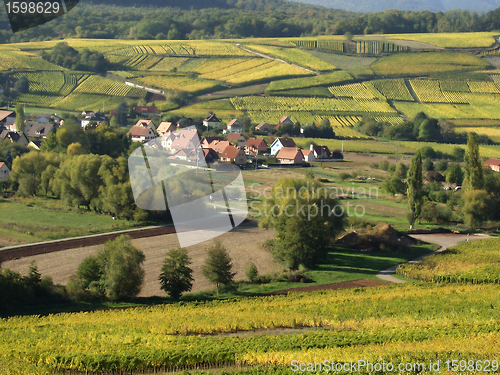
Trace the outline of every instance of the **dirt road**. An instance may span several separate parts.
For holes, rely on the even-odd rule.
[[[434,243],[440,246],[438,250],[432,253],[426,254],[411,261],[408,263],[416,263],[428,256],[436,254],[444,251],[450,247],[454,246],[461,242],[490,238],[492,236],[484,235],[470,235],[470,236],[463,234],[429,234],[411,235],[411,237],[424,242]],[[380,272],[376,276],[382,280],[397,283],[403,283],[406,281],[392,277],[399,265],[394,266]]]
[[[261,274],[282,270],[274,261],[270,253],[263,249],[260,245],[266,240],[274,237],[274,231],[258,228],[255,220],[242,224],[233,230],[218,237],[228,250],[233,261],[233,269],[237,272],[235,279],[245,279],[244,271],[246,263],[253,260]],[[51,276],[56,284],[65,285],[80,263],[84,258],[97,252],[102,245],[65,250],[47,254],[32,256],[4,262],[1,267],[13,269],[26,275],[30,262],[35,259],[42,276]],[[158,279],[162,264],[168,250],[180,247],[176,233],[132,240],[133,244],[144,252],[146,259],[143,266],[146,272],[144,284],[140,296],[144,297],[158,295],[163,296],[164,292],[159,288]],[[194,271],[194,276],[193,292],[209,289],[213,288],[201,274],[201,267],[205,259],[206,249],[212,244],[211,240],[203,243],[187,247],[188,252],[193,262],[191,266]]]

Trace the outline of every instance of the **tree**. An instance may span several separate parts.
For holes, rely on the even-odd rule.
[[[463,183],[465,191],[480,190],[484,187],[483,165],[479,153],[479,146],[476,135],[470,132],[468,139],[467,146],[464,157],[465,165],[464,181]]]
[[[463,173],[462,169],[458,163],[453,163],[448,167],[448,171],[446,175],[446,182],[450,184],[454,184],[461,185],[463,180]]]
[[[101,264],[103,265],[103,275],[102,282],[107,297],[113,301],[130,299],[134,297],[140,292],[144,277],[144,271],[141,266],[145,259],[144,253],[133,246],[130,237],[126,235],[121,235],[114,240],[106,242],[103,250],[99,255]]]
[[[487,191],[483,190],[471,190],[465,192],[462,198],[462,212],[464,215],[465,221],[470,227],[474,229],[479,227],[484,221],[488,219],[490,213],[491,201],[490,196]]]
[[[395,173],[399,178],[403,179],[407,177],[408,167],[403,163],[399,162],[396,167]]]
[[[252,262],[250,262],[247,266],[245,270],[245,274],[249,280],[250,282],[254,282],[256,279],[258,275],[258,270],[256,265]]]
[[[72,143],[68,146],[67,151],[67,155],[70,156],[81,155],[85,153],[83,149],[81,144],[78,142],[74,143]]]
[[[434,169],[434,164],[430,158],[426,158],[423,162],[423,170],[428,171],[433,171]]]
[[[405,183],[401,181],[401,179],[396,175],[395,175],[386,179],[382,184],[382,189],[393,196],[397,194],[402,194],[404,195],[406,193],[407,187]]]
[[[228,285],[232,283],[235,275],[232,271],[232,266],[231,259],[226,249],[222,244],[220,240],[215,240],[211,247],[207,251],[207,258],[202,268],[202,273],[211,283],[216,285],[218,293],[220,290],[220,285]]]
[[[24,112],[23,105],[19,104],[17,104],[15,108],[16,116],[16,123],[15,121],[16,129],[17,131],[21,131],[24,132],[25,128],[25,116]]]
[[[57,148],[58,144],[56,133],[51,131],[47,136],[43,142],[42,141],[41,149],[45,151],[52,151]]]
[[[122,100],[119,104],[117,108],[117,111],[116,118],[118,126],[123,126],[121,127],[127,126],[127,120],[129,112],[128,106],[126,101]]]
[[[14,90],[19,94],[25,94],[29,92],[29,81],[26,76],[22,75],[16,82],[14,85]]]
[[[186,249],[182,248],[180,248],[169,251],[161,269],[161,273],[159,278],[162,290],[164,290],[169,296],[175,300],[179,299],[182,293],[190,291],[194,280],[192,276],[193,270],[188,266],[192,263],[190,260]]]
[[[329,245],[343,229],[344,221],[344,209],[328,190],[320,182],[308,180],[289,179],[283,178],[272,187],[270,197],[263,201],[263,219],[259,222],[259,226],[276,228],[275,249],[273,254],[276,259],[286,264],[290,269],[295,270],[301,265],[307,268],[315,268],[327,254]]]
[[[423,188],[422,171],[422,159],[421,155],[418,150],[411,162],[408,173],[407,183],[408,187],[407,193],[408,197],[409,211],[407,217],[410,225],[410,229],[412,229],[415,222],[421,213],[421,209],[423,201],[422,186]]]

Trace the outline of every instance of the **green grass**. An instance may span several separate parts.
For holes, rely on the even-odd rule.
[[[271,82],[266,91],[273,91],[286,90],[306,88],[310,87],[319,86],[325,86],[343,83],[352,80],[353,78],[351,75],[344,71],[336,71],[336,72],[324,74],[317,76],[275,81]]]
[[[386,39],[394,39],[409,40],[427,43],[440,47],[453,48],[487,47],[488,47],[495,43],[494,35],[498,35],[498,32],[472,32],[466,33],[460,32],[462,33],[433,33],[411,34],[404,34],[386,35]]]
[[[413,76],[443,72],[483,69],[491,65],[488,62],[470,54],[441,52],[431,52],[427,53],[408,53],[392,55],[378,60],[369,67],[379,76],[397,76],[402,75]]]
[[[330,64],[335,66],[340,69],[352,69],[356,68],[365,67],[371,65],[377,58],[370,57],[366,57],[348,56],[330,53],[313,50],[308,50],[308,53]]]
[[[462,243],[449,249],[442,253],[428,257],[418,264],[407,264],[398,268],[397,273],[403,276],[426,281],[436,282],[443,281],[447,282],[500,283],[500,238],[477,240]]]
[[[37,198],[29,199],[5,199],[0,202],[0,235],[7,240],[10,244],[14,244],[56,239],[105,232],[133,227],[135,223],[124,220],[112,220],[111,216],[104,215],[83,211],[69,211],[63,208],[62,203],[57,200]]]

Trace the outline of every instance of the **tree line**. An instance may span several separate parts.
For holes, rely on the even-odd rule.
[[[0,14],[0,43],[12,43],[74,37],[79,38],[114,39],[157,39],[161,40],[223,38],[266,37],[292,37],[322,35],[397,33],[419,33],[493,31],[500,28],[500,8],[479,14],[475,11],[457,10],[444,12],[416,11],[399,11],[392,9],[381,12],[362,14],[279,0],[217,1],[213,0],[202,3],[198,1],[170,3],[171,7],[164,7],[160,1],[151,0],[142,7],[128,6],[127,2],[102,1],[98,4],[81,4],[63,17],[58,18],[50,23],[14,34],[10,30],[5,13]],[[190,3],[194,3],[193,7],[185,7]]]

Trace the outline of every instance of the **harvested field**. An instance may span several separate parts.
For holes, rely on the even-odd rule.
[[[236,280],[245,279],[244,270],[247,262],[252,261],[256,264],[260,274],[270,273],[281,269],[273,260],[271,254],[261,248],[260,244],[267,239],[274,238],[274,231],[258,228],[256,221],[250,221],[219,237],[228,250],[233,261],[233,266],[236,273]],[[5,268],[10,268],[26,275],[30,262],[35,259],[42,276],[52,276],[54,283],[64,285],[72,274],[74,274],[80,262],[86,257],[95,253],[101,246],[101,245],[76,248],[42,255],[31,256],[6,262],[1,265]],[[178,248],[179,244],[176,233],[132,240],[133,244],[142,250],[146,257],[144,268],[146,272],[145,280],[140,296],[144,297],[158,295],[164,295],[159,286],[158,279],[163,261],[168,250]],[[191,266],[194,271],[194,276],[193,292],[209,289],[213,288],[201,274],[201,267],[205,258],[206,249],[210,246],[211,240],[197,245],[189,246],[187,250],[193,262]]]

